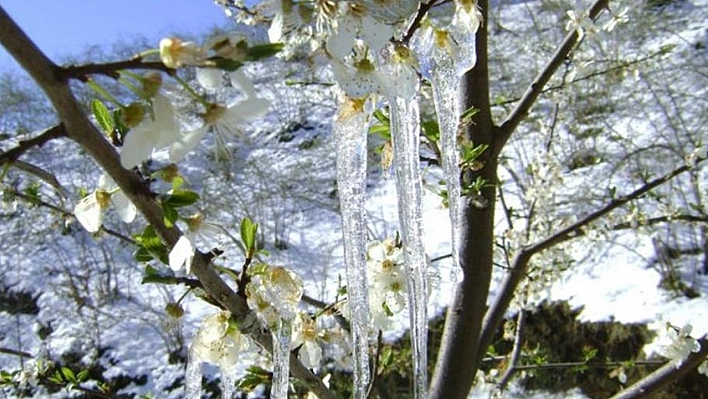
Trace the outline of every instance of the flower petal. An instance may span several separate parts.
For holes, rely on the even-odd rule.
[[[95,233],[100,229],[102,222],[102,209],[96,197],[95,193],[94,193],[82,199],[76,206],[74,210],[74,214],[83,227],[90,233]]]
[[[119,191],[112,195],[111,199],[122,221],[126,223],[131,223],[135,219],[137,212],[135,205],[131,202],[123,192]]]
[[[151,128],[154,122],[147,117],[141,124],[127,133],[124,140],[121,152],[121,164],[125,169],[130,169],[149,159],[155,146],[156,141]]]
[[[169,266],[175,271],[180,271],[186,263],[187,274],[190,271],[192,259],[194,255],[194,248],[190,239],[183,234],[169,253]]]
[[[219,69],[213,68],[196,68],[196,78],[200,85],[207,89],[214,90],[219,89],[222,85],[223,71]]]
[[[169,157],[171,162],[177,162],[183,159],[188,153],[194,149],[207,132],[209,126],[205,125],[200,128],[185,134],[177,141],[172,144],[169,151]]]

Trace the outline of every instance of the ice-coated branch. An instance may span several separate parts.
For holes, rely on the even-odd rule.
[[[183,233],[176,227],[167,227],[164,223],[163,213],[148,185],[136,174],[122,167],[117,153],[113,147],[95,127],[84,113],[70,89],[68,79],[63,70],[50,60],[34,43],[0,5],[0,42],[8,52],[32,78],[45,93],[55,109],[68,137],[84,147],[95,161],[116,183],[170,248],[174,246]],[[262,331],[255,315],[249,308],[244,297],[238,295],[227,285],[210,265],[210,258],[198,251],[194,257],[191,270],[202,283],[206,291],[223,307],[231,312],[242,330],[263,347],[272,350],[272,335]],[[335,399],[334,395],[319,378],[307,369],[292,353],[290,357],[292,374],[306,383],[319,398]]]
[[[573,238],[583,235],[583,228],[614,210],[642,196],[655,188],[668,182],[677,176],[696,167],[696,165],[684,165],[666,174],[647,183],[630,193],[612,200],[607,204],[567,227],[562,229],[542,240],[522,248],[516,256],[509,271],[500,285],[499,293],[485,315],[480,343],[480,347],[485,348],[491,343],[495,332],[501,324],[504,315],[512,300],[515,290],[525,275],[527,267],[532,257],[542,251]],[[697,161],[702,162],[707,159],[703,158]]]
[[[566,35],[564,40],[543,69],[527,89],[520,101],[499,127],[499,136],[497,139],[498,144],[494,149],[499,153],[512,134],[528,112],[544,89],[544,88],[559,67],[563,64],[567,57],[580,40],[580,35],[578,30],[573,30]],[[607,8],[610,0],[596,0],[591,6],[587,13],[589,19],[596,20],[602,10]]]
[[[646,398],[659,389],[671,382],[675,381],[697,367],[704,361],[708,355],[708,340],[705,336],[698,340],[701,348],[698,352],[692,353],[678,365],[675,361],[669,362],[660,368],[627,388],[610,399],[625,399]]]

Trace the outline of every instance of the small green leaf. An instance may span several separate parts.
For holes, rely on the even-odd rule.
[[[229,72],[232,72],[237,70],[243,66],[243,62],[231,59],[220,57],[212,57],[208,59],[215,63],[216,68]]]
[[[258,224],[254,223],[248,218],[244,218],[241,223],[240,230],[241,236],[246,252],[248,258],[252,258],[257,251],[256,244],[256,235],[258,227]]]
[[[163,202],[162,206],[163,214],[163,220],[167,228],[173,227],[175,222],[179,219],[179,214],[176,209],[168,204]]]
[[[162,284],[173,285],[178,283],[174,275],[164,272],[162,272],[155,268],[149,265],[147,265],[145,269],[145,273],[141,282],[141,284],[157,283]]]
[[[438,122],[434,120],[426,120],[428,121],[423,121],[422,126],[424,135],[429,141],[433,142],[437,142],[440,138],[440,134]]]
[[[66,367],[61,367],[61,373],[65,378],[68,381],[73,383],[77,381],[74,373],[70,368]]]
[[[91,100],[91,108],[94,115],[98,123],[103,130],[106,134],[110,134],[113,132],[115,125],[111,116],[110,112],[103,102],[97,99]]]
[[[169,194],[168,194],[163,198],[162,203],[168,206],[173,208],[177,208],[186,206],[191,205],[198,201],[200,197],[198,193],[188,190],[174,190]]]
[[[87,380],[89,373],[89,371],[85,369],[79,372],[76,377],[79,382],[82,382]]]
[[[143,231],[142,234],[132,236],[140,247],[134,254],[135,259],[141,262],[145,262],[157,259],[166,264],[169,264],[167,249],[160,238],[151,226],[147,226]]]
[[[261,44],[248,47],[247,53],[248,55],[248,60],[254,61],[273,56],[282,50],[284,47],[283,43],[268,43],[266,44]]]

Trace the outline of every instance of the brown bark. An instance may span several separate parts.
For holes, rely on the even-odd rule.
[[[464,280],[456,286],[452,303],[448,309],[442,340],[435,371],[431,381],[430,398],[463,398],[467,396],[474,379],[479,359],[485,352],[478,347],[481,323],[485,310],[491,276],[493,255],[494,212],[496,195],[496,180],[497,158],[495,148],[494,132],[489,101],[488,60],[487,53],[487,26],[481,26],[477,34],[476,48],[477,62],[474,68],[464,77],[460,95],[463,110],[473,107],[478,111],[465,131],[466,138],[475,145],[488,144],[489,148],[482,156],[484,167],[470,176],[473,180],[480,176],[491,184],[481,191],[485,203],[482,207],[478,198],[463,197],[461,205],[462,215],[460,262],[463,270]],[[487,0],[481,0],[479,4],[486,18]]]

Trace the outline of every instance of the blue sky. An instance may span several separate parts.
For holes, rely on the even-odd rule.
[[[156,47],[160,38],[174,32],[182,32],[196,34],[207,32],[211,27],[225,25],[228,21],[222,9],[209,0],[1,0],[0,4],[46,54],[55,59],[65,55],[79,53],[88,46],[96,44],[105,44],[109,47],[120,39],[128,40],[133,37],[142,35],[152,40]],[[0,52],[0,70],[14,69],[18,67],[3,48]]]

